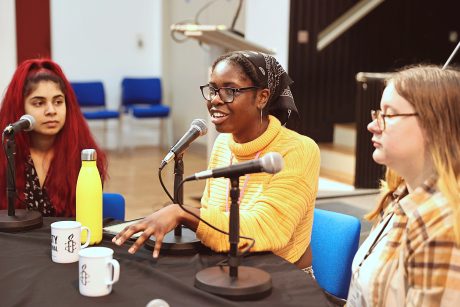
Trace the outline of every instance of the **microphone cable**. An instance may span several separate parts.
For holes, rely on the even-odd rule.
[[[178,204],[182,210],[186,212],[213,229],[219,232],[228,236],[230,236],[231,235],[227,232],[222,230],[214,226],[194,213],[185,208],[182,203],[178,203]],[[248,247],[241,251],[241,254],[237,256],[244,256],[249,253],[249,250],[253,247],[255,243],[255,239],[248,237],[238,235],[239,239],[245,239],[251,241],[251,242]],[[158,174],[160,183],[165,192],[171,201],[174,203],[174,199],[169,192],[164,183],[162,177],[162,168],[159,168],[159,170]],[[186,181],[187,180],[182,180],[179,184],[176,192],[179,191],[182,186]],[[178,196],[179,195],[174,195],[177,200]]]
[[[216,0],[212,0],[210,1],[209,1],[202,6],[195,15],[194,20],[194,21],[196,25],[200,25],[199,18],[202,12],[206,10],[209,7],[216,2],[218,1]]]
[[[174,200],[170,193],[166,187],[163,181],[162,176],[162,172],[163,168],[160,167],[158,173],[159,180],[162,187],[164,191],[172,202],[174,203]]]
[[[178,204],[182,210],[193,216],[213,229],[228,236],[230,235],[229,233],[222,230],[214,226],[194,213],[190,211],[183,206],[183,204],[178,203]],[[162,179],[162,168],[159,168],[159,172],[158,174],[160,183],[165,192],[173,203],[174,203],[174,199],[169,192],[166,187]],[[249,240],[252,242],[249,246],[249,247],[243,250],[239,256],[243,256],[249,252],[250,248],[252,248],[253,247],[255,243],[255,239],[248,237],[243,236],[239,236],[239,239],[244,239]],[[179,185],[177,191],[179,191],[181,186],[186,182],[186,180],[182,180]],[[178,195],[175,195],[176,199],[178,198]]]
[[[234,16],[230,27],[230,31],[235,32],[233,33],[237,32],[235,29],[236,22],[239,16],[243,2],[245,0],[239,0],[238,6],[236,12]],[[238,32],[239,36],[240,35],[244,37],[245,36]]]
[[[194,213],[185,208],[182,203],[178,203],[178,204],[182,210],[191,215],[208,226],[217,231],[230,237],[229,233],[218,228],[211,224]],[[240,239],[245,239],[251,241],[251,243],[236,256],[240,257],[244,256],[249,253],[249,250],[253,247],[255,243],[255,239],[250,237],[238,235],[239,240]],[[182,186],[187,180],[182,180],[179,184],[176,190],[176,196],[175,194],[176,200],[178,197],[177,192],[179,191]]]

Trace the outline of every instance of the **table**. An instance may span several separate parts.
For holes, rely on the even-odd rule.
[[[144,306],[153,299],[160,298],[168,302],[171,307],[180,306],[329,306],[322,291],[314,280],[290,263],[271,253],[259,253],[242,258],[242,265],[257,267],[271,274],[273,287],[272,292],[267,298],[256,301],[233,301],[210,294],[194,287],[194,278],[196,273],[225,259],[227,255],[208,252],[187,256],[162,255],[155,261],[150,251],[142,247],[134,256],[127,252],[127,246],[119,247],[112,243],[109,238],[104,238],[100,245],[114,249],[114,258],[120,262],[120,281],[113,286],[112,294],[102,297],[86,297],[79,294],[78,285],[78,262],[69,264],[59,264],[52,262],[50,247],[50,223],[61,219],[55,218],[45,218],[43,227],[32,231],[17,233],[0,233],[0,306],[107,306]]]

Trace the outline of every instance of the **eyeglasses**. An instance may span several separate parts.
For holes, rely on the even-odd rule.
[[[385,118],[401,117],[414,116],[418,116],[418,113],[411,113],[391,114],[383,114],[381,110],[371,110],[371,115],[372,121],[376,120],[380,131],[384,131],[386,127],[386,123]]]
[[[250,90],[258,89],[261,87],[253,86],[240,88],[236,88],[226,87],[215,88],[207,84],[208,85],[204,85],[200,86],[201,91],[204,98],[207,102],[210,102],[216,97],[217,93],[218,93],[221,100],[225,103],[232,103],[237,93]]]

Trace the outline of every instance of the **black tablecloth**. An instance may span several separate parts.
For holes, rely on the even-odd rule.
[[[225,255],[208,252],[189,256],[160,255],[159,260],[154,260],[149,250],[142,248],[134,255],[128,254],[126,246],[118,247],[106,237],[100,245],[114,249],[114,258],[120,262],[120,281],[113,286],[113,292],[107,296],[93,298],[80,295],[78,288],[78,262],[69,264],[59,264],[52,262],[50,247],[50,224],[58,219],[52,218],[44,218],[44,226],[40,229],[19,233],[0,233],[0,306],[131,306],[144,306],[153,299],[160,298],[168,302],[171,307],[180,306],[328,306],[322,291],[314,280],[290,263],[271,253],[251,255],[242,259],[242,265],[259,268],[271,274],[273,287],[270,296],[260,300],[236,302],[207,293],[194,287],[194,278],[196,273],[204,268],[212,266],[226,258]]]

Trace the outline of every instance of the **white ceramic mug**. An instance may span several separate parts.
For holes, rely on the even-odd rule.
[[[108,295],[112,290],[112,285],[119,280],[120,270],[119,262],[113,258],[113,250],[105,247],[92,247],[79,251],[79,290],[82,295],[94,297]]]
[[[51,224],[51,250],[52,260],[57,263],[70,263],[78,261],[79,257],[79,251],[89,245],[91,233],[88,227],[82,226],[78,221],[59,221]],[[81,245],[81,233],[83,230],[87,230],[87,239],[84,245]]]

